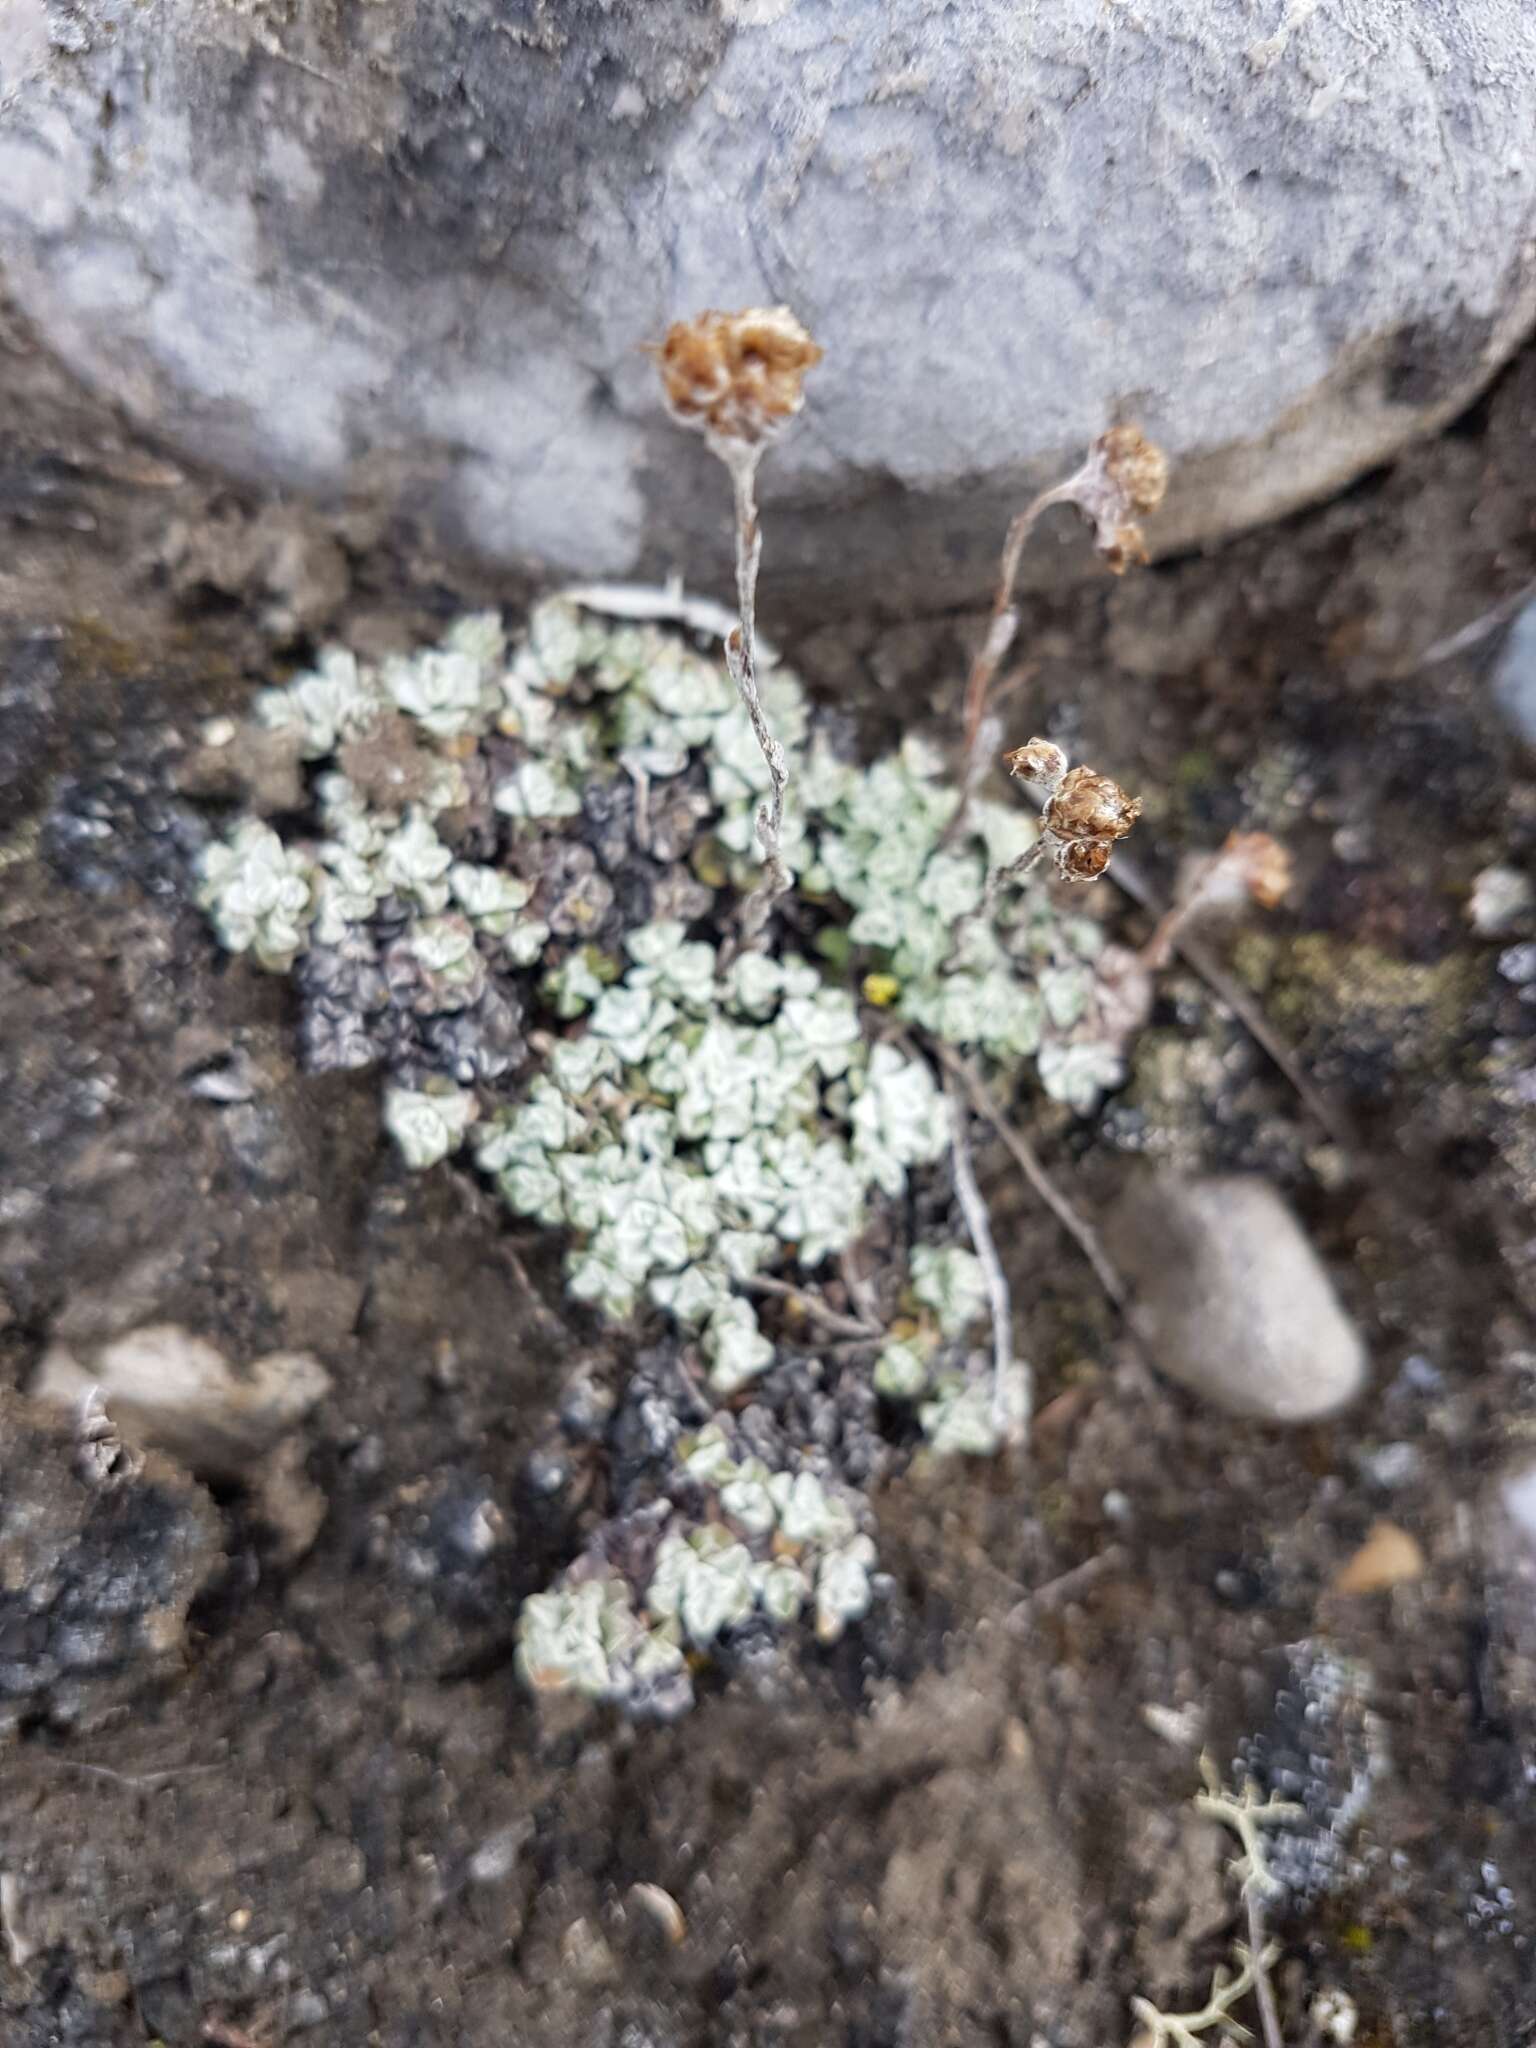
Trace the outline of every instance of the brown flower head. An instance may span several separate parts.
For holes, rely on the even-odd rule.
[[[1264,910],[1275,909],[1289,891],[1293,872],[1291,856],[1287,848],[1270,834],[1263,832],[1243,833],[1233,832],[1224,843],[1217,858],[1231,865],[1251,900]]]
[[[1117,574],[1148,559],[1145,539],[1138,521],[1161,505],[1168,482],[1167,456],[1135,425],[1126,425],[1111,429],[1095,441],[1077,478],[1072,496],[1096,528],[1095,544],[1111,570]]]
[[[1045,739],[1037,737],[1002,756],[1010,775],[1028,784],[1041,786],[1054,791],[1060,784],[1067,771],[1067,756],[1059,746]]]
[[[1064,879],[1076,881],[1091,881],[1102,875],[1108,867],[1112,850],[1111,842],[1104,840],[1056,840],[1055,845],[1056,870]]]
[[[1126,425],[1109,429],[1095,444],[1095,451],[1107,477],[1119,490],[1131,515],[1146,516],[1158,508],[1166,493],[1169,469],[1166,455],[1137,425]]]
[[[802,408],[804,373],[821,359],[823,352],[787,306],[726,313],[711,310],[672,325],[656,353],[667,406],[678,421],[725,440],[756,444],[770,437]]]
[[[1043,819],[1046,830],[1064,841],[1098,841],[1110,846],[1127,836],[1141,812],[1141,799],[1129,797],[1113,779],[1081,766],[1069,770],[1046,808]]]

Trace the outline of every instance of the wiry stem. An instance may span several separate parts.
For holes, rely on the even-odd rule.
[[[1008,1434],[1008,1385],[1013,1370],[1010,1293],[992,1233],[988,1211],[976,1181],[970,1150],[968,1104],[953,1076],[946,1072],[944,1082],[950,1110],[953,1168],[956,1193],[977,1258],[982,1266],[987,1288],[993,1335],[994,1368],[993,1373],[992,1422],[1000,1440]],[[1028,1394],[1026,1389],[1024,1409],[1027,1428]]]
[[[1087,1258],[1108,1299],[1121,1310],[1129,1297],[1125,1282],[1109,1258],[1093,1228],[1055,1186],[1026,1136],[1008,1121],[1001,1108],[974,1067],[940,1041],[934,1046],[942,1063],[964,1086],[977,1113],[990,1123],[1033,1189]]]
[[[716,437],[711,444],[731,474],[735,509],[736,574],[740,625],[725,641],[727,665],[767,765],[772,783],[771,798],[757,807],[756,829],[764,860],[764,877],[742,905],[740,916],[740,946],[748,950],[759,940],[774,901],[788,890],[792,881],[781,851],[784,799],[789,777],[783,747],[770,731],[761,701],[756,674],[755,599],[762,538],[755,498],[755,477],[762,446]]]
[[[1012,598],[1022,554],[1032,530],[1045,511],[1056,504],[1075,500],[1079,478],[1077,474],[1040,493],[1009,525],[1000,561],[999,575],[986,634],[972,662],[965,690],[960,804],[945,835],[952,839],[962,829],[973,790],[980,779],[980,734],[988,696],[999,667],[1011,647],[1018,621]]]

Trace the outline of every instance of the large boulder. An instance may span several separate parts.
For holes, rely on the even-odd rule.
[[[9,287],[65,360],[172,444],[250,477],[386,502],[490,559],[586,574],[722,574],[724,483],[701,448],[665,421],[642,345],[700,306],[789,301],[827,347],[808,411],[766,473],[770,594],[803,610],[856,598],[898,611],[970,598],[988,583],[1007,511],[1118,415],[1134,414],[1170,449],[1179,473],[1153,541],[1164,549],[1215,538],[1334,490],[1455,413],[1510,353],[1536,315],[1536,7],[1522,0],[1168,0],[1146,9],[1124,0],[836,0],[58,0],[10,0],[0,11],[0,245]],[[1046,546],[1040,572],[1059,576],[1078,556]]]

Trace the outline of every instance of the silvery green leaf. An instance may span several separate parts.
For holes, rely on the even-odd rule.
[[[950,763],[943,749],[931,741],[909,731],[904,735],[900,745],[900,758],[903,767],[914,780],[930,782],[940,781],[951,774]]]
[[[335,647],[324,650],[314,670],[296,678],[287,688],[261,692],[256,701],[257,716],[271,728],[298,731],[303,757],[314,761],[334,752],[343,739],[363,732],[377,719],[381,706],[380,695],[371,677],[361,670],[353,653]]]
[[[969,820],[984,842],[989,870],[1005,868],[1029,851],[1038,837],[1039,827],[1033,816],[1021,804],[1007,805],[991,800],[981,800],[972,806]]]
[[[712,722],[730,711],[737,702],[736,692],[722,669],[692,654],[677,641],[666,641],[660,647],[640,678],[640,687],[658,709],[675,718],[706,718]]]
[[[717,1525],[706,1525],[685,1537],[671,1530],[658,1547],[652,1578],[645,1591],[645,1604],[653,1616],[678,1619],[695,1645],[706,1648],[725,1629],[745,1620],[755,1601],[751,1554]]]
[[[506,657],[507,638],[499,612],[494,609],[461,616],[449,630],[444,640],[444,646],[448,653],[462,655],[474,662],[483,673],[499,667]]]
[[[1090,964],[1099,958],[1105,943],[1104,927],[1095,919],[1086,916],[1063,917],[1059,923],[1060,936],[1080,960]]]
[[[687,1264],[690,1254],[688,1236],[680,1219],[657,1203],[634,1198],[627,1203],[612,1227],[615,1261],[621,1271],[638,1282],[657,1269],[676,1270]]]
[[[710,1422],[691,1440],[685,1439],[679,1446],[679,1455],[686,1473],[701,1484],[721,1485],[736,1473],[729,1439],[718,1423]]]
[[[686,927],[679,920],[658,920],[633,930],[625,936],[625,947],[636,964],[643,967],[664,965],[668,955],[683,943]]]
[[[783,970],[777,961],[760,952],[745,952],[737,955],[725,978],[722,992],[726,1001],[744,1015],[760,1019],[769,1017],[777,1006],[783,983]]]
[[[786,1627],[797,1619],[807,1600],[810,1589],[799,1566],[789,1560],[769,1559],[753,1566],[753,1581],[758,1600],[769,1618]]]
[[[448,879],[454,896],[466,914],[494,936],[505,934],[533,894],[532,886],[518,877],[493,867],[459,862],[450,867]]]
[[[623,1064],[640,1066],[677,1017],[676,1006],[666,999],[658,999],[651,990],[622,984],[606,989],[592,1009],[589,1034],[611,1043]]]
[[[1015,1365],[1005,1383],[1001,1433],[994,1412],[993,1385],[989,1372],[973,1376],[949,1375],[936,1385],[933,1398],[919,1409],[919,1421],[936,1454],[993,1456],[1005,1439],[1021,1434],[1026,1421],[1027,1378],[1023,1368]]]
[[[882,1348],[877,1358],[873,1374],[873,1384],[878,1393],[890,1400],[909,1402],[918,1399],[928,1387],[929,1369],[927,1362],[915,1346],[908,1342],[890,1341]]]
[[[424,817],[413,812],[404,824],[386,838],[378,858],[378,877],[388,891],[406,898],[428,913],[442,911],[449,898],[447,878],[453,856]]]
[[[894,950],[900,943],[906,930],[909,912],[893,889],[881,888],[870,893],[848,925],[848,935],[856,944]]]
[[[602,1618],[605,1595],[603,1586],[595,1581],[570,1589],[559,1588],[525,1598],[518,1617],[516,1667],[524,1682],[535,1692],[577,1691],[590,1698],[602,1698],[610,1683],[609,1659],[603,1644]]]
[[[985,878],[980,861],[970,855],[940,852],[930,856],[917,887],[918,901],[946,922],[953,922],[980,908]]]
[[[517,920],[504,934],[502,943],[504,952],[515,966],[526,968],[534,965],[541,957],[550,936],[550,926],[542,920],[524,917]]]
[[[774,1526],[777,1514],[763,1479],[743,1474],[723,1484],[720,1491],[720,1508],[749,1535],[756,1537],[766,1535]]]
[[[860,1619],[869,1611],[872,1595],[869,1572],[875,1561],[875,1548],[869,1537],[855,1536],[822,1559],[816,1574],[816,1635],[823,1644],[838,1641],[849,1621]]]
[[[735,1296],[719,1304],[710,1316],[702,1344],[710,1363],[709,1382],[712,1388],[723,1395],[732,1394],[773,1364],[774,1345],[761,1333],[755,1313],[748,1302]]]
[[[750,1555],[743,1545],[735,1544],[727,1550],[699,1559],[683,1581],[679,1618],[690,1639],[701,1648],[713,1642],[722,1632],[743,1622],[752,1612],[756,1596]]]
[[[689,1330],[703,1325],[721,1305],[731,1299],[728,1277],[722,1268],[696,1261],[677,1273],[661,1273],[652,1277],[648,1292],[657,1305],[667,1309],[682,1327]]]
[[[1117,1050],[1106,1044],[1089,1042],[1068,1044],[1050,1043],[1041,1048],[1038,1059],[1041,1082],[1049,1096],[1068,1105],[1079,1114],[1087,1115],[1096,1109],[1104,1093],[1121,1085],[1125,1078],[1125,1065]]]
[[[586,1120],[569,1098],[545,1076],[538,1076],[531,1085],[526,1099],[513,1113],[507,1128],[520,1153],[558,1152],[580,1141],[586,1132]]]
[[[574,1250],[567,1258],[567,1287],[573,1298],[597,1306],[615,1320],[624,1320],[632,1313],[637,1297],[636,1283],[593,1250]]]
[[[743,1282],[756,1276],[777,1252],[778,1246],[773,1236],[763,1231],[737,1230],[723,1230],[715,1237],[714,1250],[727,1274],[736,1281]]]
[[[675,1152],[675,1134],[674,1121],[667,1111],[658,1107],[641,1107],[632,1110],[623,1123],[621,1137],[626,1151],[638,1158],[650,1160],[666,1160]]]
[[[408,928],[407,941],[413,954],[427,972],[450,980],[470,978],[474,973],[477,956],[472,927],[467,919],[454,913],[417,920]]]
[[[557,1226],[568,1219],[564,1186],[552,1168],[535,1160],[518,1160],[511,1163],[497,1175],[497,1184],[508,1207],[518,1214],[528,1216],[552,1226]]]
[[[478,1112],[474,1096],[460,1089],[446,1088],[432,1091],[391,1088],[385,1092],[383,1120],[409,1169],[421,1170],[434,1165],[459,1148]]]
[[[986,1307],[987,1293],[984,1268],[974,1253],[959,1246],[917,1245],[910,1257],[911,1288],[917,1300],[933,1311],[945,1338],[958,1338]]]
[[[576,815],[580,809],[579,795],[562,779],[558,779],[549,766],[541,760],[531,759],[522,763],[497,785],[493,795],[493,807],[502,814],[521,820],[552,820]]]
[[[556,1083],[567,1096],[578,1099],[587,1095],[600,1080],[616,1079],[621,1071],[619,1057],[613,1046],[602,1038],[588,1035],[579,1038],[558,1041],[549,1053],[549,1069]]]
[[[1039,969],[1035,978],[1050,1023],[1056,1031],[1069,1032],[1087,1011],[1092,991],[1092,976],[1084,966],[1067,968],[1046,966]]]
[[[233,953],[251,952],[267,971],[286,972],[308,943],[308,929],[316,908],[316,871],[305,857],[288,849],[272,829],[253,819],[239,823],[226,841],[209,844],[200,855],[197,901],[210,915],[222,944]]]
[[[997,1057],[1033,1054],[1039,1047],[1044,1021],[1044,1006],[1038,990],[1032,983],[1021,980],[1010,971],[1000,970],[983,975],[976,992],[978,1040]]]
[[[551,684],[564,685],[571,680],[580,662],[583,649],[582,623],[575,607],[562,598],[552,598],[536,605],[529,618],[528,644],[543,679]]]
[[[594,949],[583,947],[571,952],[562,963],[545,977],[541,990],[560,1018],[570,1020],[592,1005],[601,994],[606,984],[598,976],[593,968]]]
[[[775,1030],[780,1044],[789,1052],[800,1046],[811,1053],[824,1076],[834,1078],[847,1070],[852,1048],[861,1038],[857,1009],[852,999],[842,992],[825,988],[812,998],[793,996],[786,998]]]
[[[410,658],[395,658],[384,663],[383,683],[398,707],[436,737],[447,738],[485,726],[485,682],[480,663],[459,651],[425,650]]]
[[[557,706],[542,690],[542,678],[529,673],[529,664],[520,660],[501,677],[502,706],[497,721],[499,731],[509,737],[521,739],[534,755],[546,752],[551,744],[557,716]]]
[[[800,767],[797,785],[803,803],[809,813],[826,813],[842,801],[856,779],[858,771],[854,766],[839,759],[819,734],[813,740]]]
[[[850,1509],[840,1497],[832,1494],[814,1474],[804,1471],[795,1474],[775,1473],[766,1484],[778,1518],[779,1530],[785,1542],[795,1546],[825,1549],[848,1541],[857,1529]]]

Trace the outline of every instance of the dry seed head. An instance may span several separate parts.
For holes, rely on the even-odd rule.
[[[1002,756],[1010,775],[1029,784],[1041,786],[1054,791],[1060,784],[1067,771],[1067,758],[1062,748],[1047,740],[1037,737]]]
[[[1109,866],[1113,843],[1105,840],[1057,840],[1055,847],[1056,868],[1062,878],[1073,881],[1092,881],[1101,876]]]
[[[1141,812],[1141,799],[1131,797],[1112,779],[1082,766],[1068,771],[1043,815],[1046,829],[1059,839],[1070,841],[1103,841],[1108,846],[1127,836]]]
[[[1217,857],[1224,862],[1230,861],[1241,879],[1249,897],[1263,909],[1273,909],[1282,901],[1291,886],[1293,871],[1291,856],[1285,846],[1271,835],[1263,832],[1243,833],[1233,832],[1225,842]]]
[[[1169,466],[1165,453],[1136,425],[1124,425],[1109,429],[1095,444],[1095,452],[1107,477],[1119,490],[1130,513],[1143,516],[1156,510],[1166,494]]]
[[[804,373],[821,359],[823,352],[787,306],[724,313],[711,310],[672,325],[656,353],[667,406],[678,421],[723,439],[754,445],[768,438],[802,408]]]
[[[1134,424],[1111,428],[1094,442],[1086,462],[1075,481],[1074,499],[1096,527],[1095,544],[1111,570],[1117,574],[1148,559],[1145,538],[1137,521],[1160,506],[1168,483],[1167,456]]]

